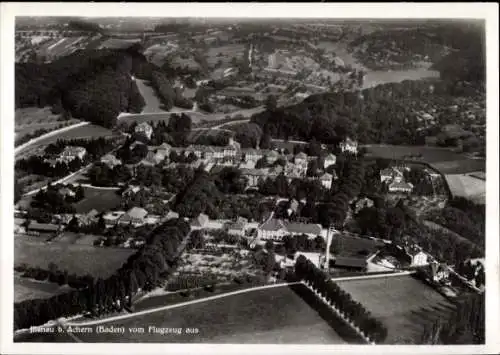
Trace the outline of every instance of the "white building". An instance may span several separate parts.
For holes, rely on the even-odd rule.
[[[357,154],[358,150],[358,145],[357,141],[352,140],[352,139],[348,137],[342,142],[341,142],[339,146],[342,152],[347,152],[345,151],[355,154]]]
[[[411,193],[413,189],[413,184],[404,182],[393,181],[389,186],[389,192],[398,193]]]
[[[325,170],[326,169],[331,166],[336,164],[336,157],[335,155],[330,153],[324,158],[324,162],[323,166]]]
[[[328,173],[325,173],[319,178],[321,183],[325,188],[330,189],[332,185],[333,177],[333,175]]]
[[[84,147],[76,146],[66,146],[62,152],[60,154],[57,160],[59,162],[67,163],[72,161],[77,158],[82,159],[86,156],[87,152],[85,148]]]

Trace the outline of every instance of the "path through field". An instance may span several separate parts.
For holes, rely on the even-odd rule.
[[[161,108],[162,104],[158,97],[157,97],[155,92],[148,82],[144,81],[146,80],[135,79],[138,88],[146,103],[146,104],[140,113],[148,113],[167,112]]]

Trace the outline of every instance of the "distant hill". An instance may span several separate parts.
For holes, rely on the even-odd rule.
[[[70,113],[73,117],[85,120],[107,127],[113,126],[117,117],[120,112],[140,112],[144,105],[144,101],[131,77],[132,70],[146,60],[133,50],[79,50],[70,55],[49,63],[16,63],[15,70],[15,98],[16,108],[34,106],[43,107],[49,105],[58,111],[64,110]]]
[[[259,125],[264,132],[276,138],[300,140],[310,140],[314,138],[320,142],[328,144],[335,144],[349,136],[357,138],[361,143],[368,144],[421,145],[425,144],[425,130],[423,130],[419,112],[427,112],[432,109],[438,114],[458,99],[468,101],[475,102],[483,99],[472,90],[456,87],[452,82],[436,80],[421,80],[384,84],[358,92],[324,93],[310,96],[301,103],[289,107],[267,110],[252,117],[251,121]]]

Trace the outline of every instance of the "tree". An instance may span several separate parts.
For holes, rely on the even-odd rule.
[[[274,251],[274,244],[271,240],[267,240],[265,244],[265,248],[268,252],[273,251]]]
[[[272,112],[273,112],[276,110],[277,106],[277,98],[273,95],[268,95],[265,101],[265,105],[266,109]]]
[[[268,133],[264,133],[261,137],[259,144],[259,148],[262,149],[270,149],[271,147],[271,137]]]

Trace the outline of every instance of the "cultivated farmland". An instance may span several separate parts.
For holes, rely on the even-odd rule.
[[[31,299],[36,299],[49,298],[57,294],[68,292],[71,289],[67,286],[60,286],[55,283],[34,280],[18,276],[14,276],[14,302],[20,302]]]
[[[179,342],[197,343],[206,342],[212,343],[313,344],[339,344],[344,342],[336,332],[307,304],[287,286],[254,291],[190,305],[113,322],[105,325],[122,326],[126,329],[125,334],[97,334],[94,330],[92,334],[78,334],[84,342],[142,342],[155,343],[162,342],[166,343]],[[156,334],[148,332],[148,326],[154,326],[158,328],[199,328],[199,334]],[[128,331],[128,327],[146,327],[144,334],[135,334]]]
[[[31,134],[40,129],[44,129],[50,131],[57,129],[60,125],[68,125],[80,122],[79,120],[75,119],[60,121],[60,115],[56,114],[52,114],[50,107],[39,108],[37,107],[31,107],[27,108],[17,109],[15,113],[15,127],[16,139],[19,139],[28,134]]]
[[[388,328],[388,336],[385,343],[390,344],[418,344],[418,337],[421,333],[424,325],[449,312],[453,309],[453,305],[444,297],[433,289],[411,276],[392,277],[358,280],[338,281],[339,286],[351,294],[352,298],[360,303],[377,318],[381,320]]]
[[[35,237],[20,235],[16,235],[14,242],[14,265],[17,266],[23,264],[33,267],[39,267],[44,269],[48,269],[48,264],[52,262],[61,270],[66,270],[71,274],[83,275],[90,274],[96,277],[109,277],[118,269],[135,250],[112,248],[102,248],[85,245],[51,242],[46,242],[39,238]]]
[[[474,202],[483,204],[485,203],[486,181],[476,177],[470,175],[474,174],[446,174],[445,177],[449,187],[452,195],[458,197],[463,197],[474,201]]]

